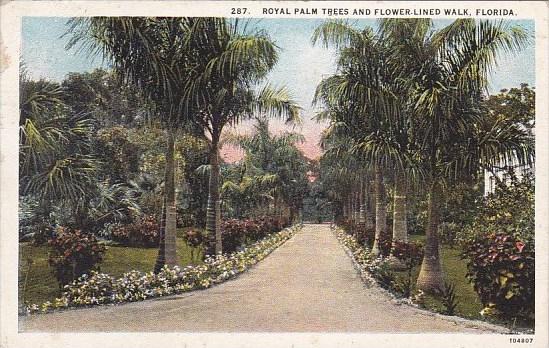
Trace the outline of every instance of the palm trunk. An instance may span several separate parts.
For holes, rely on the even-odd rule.
[[[365,223],[365,200],[366,202],[365,196],[365,192],[364,188],[365,186],[364,182],[364,178],[361,178],[360,183],[360,191],[358,192],[359,202],[359,224],[362,228],[363,227]]]
[[[440,196],[440,188],[438,183],[433,181],[430,186],[428,206],[428,219],[426,231],[426,243],[424,256],[417,282],[417,288],[428,293],[438,293],[442,290],[443,284],[443,275],[441,262],[439,252],[438,229],[439,222]]]
[[[354,234],[355,238],[358,238],[358,234],[360,223],[360,203],[359,192],[355,192],[353,195],[354,217],[355,223],[355,227]]]
[[[375,187],[374,180],[370,180],[368,185],[366,187],[366,192],[367,196],[366,203],[366,230],[370,231],[374,230],[375,226],[375,218],[374,214],[375,200]]]
[[[219,189],[219,164],[218,143],[219,137],[214,135],[211,145],[210,154],[210,167],[209,190],[207,208],[206,227],[206,231],[210,239],[211,238],[215,237],[215,254],[221,254],[223,249],[222,246],[222,242],[220,226],[220,212]]]
[[[375,215],[376,218],[375,235],[374,243],[372,249],[371,254],[378,257],[381,253],[380,241],[385,237],[386,231],[386,223],[387,209],[385,199],[385,194],[384,190],[382,173],[380,168],[376,165],[375,172],[375,198],[376,202]]]
[[[395,257],[393,253],[396,242],[408,242],[407,225],[407,221],[406,217],[407,213],[406,197],[407,191],[406,181],[403,173],[397,171],[395,175],[395,180],[393,204],[393,231],[392,246],[389,261],[393,269],[398,270],[403,270],[407,268],[402,261]]]
[[[160,226],[159,237],[160,237],[159,250],[154,269],[156,273],[160,271],[164,265],[168,265],[169,267],[173,267],[177,265],[176,232],[176,216],[175,193],[175,161],[174,157],[175,153],[174,149],[175,145],[174,135],[172,130],[166,130],[167,136],[166,159],[164,183],[164,196]]]
[[[394,201],[393,224],[393,242],[397,241],[404,242],[408,242],[407,223],[407,192],[406,181],[403,173],[397,173],[395,183]]]
[[[355,220],[354,193],[351,193],[349,196],[349,201],[350,213],[351,229],[351,233],[354,234],[355,228]]]

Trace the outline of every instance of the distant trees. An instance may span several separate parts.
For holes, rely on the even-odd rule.
[[[269,128],[269,123],[267,118],[260,117],[255,119],[253,131],[251,135],[239,135],[230,137],[228,141],[244,150],[245,154],[241,161],[228,170],[227,177],[223,183],[221,192],[228,204],[227,208],[237,217],[249,216],[257,213],[280,216],[284,216],[292,221],[298,216],[305,194],[308,189],[306,173],[307,169],[307,160],[295,145],[304,141],[303,135],[292,132],[285,132],[279,135],[272,134]]]

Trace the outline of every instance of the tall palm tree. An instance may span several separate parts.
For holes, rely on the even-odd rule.
[[[331,200],[340,206],[342,217],[346,219],[349,223],[350,231],[356,235],[358,231],[357,224],[358,226],[357,211],[359,208],[356,194],[360,192],[360,183],[363,178],[365,170],[365,164],[360,156],[357,156],[354,139],[350,136],[351,132],[348,125],[343,122],[336,122],[337,116],[329,112],[317,115],[317,119],[322,119],[326,120],[327,117],[332,119],[330,126],[323,132],[320,144],[324,152],[320,160],[323,183]],[[334,204],[332,208],[336,208]]]
[[[360,129],[351,135],[355,140],[358,151],[374,173],[374,186],[376,202],[376,211],[375,240],[371,254],[380,255],[379,242],[386,234],[386,212],[385,189],[383,182],[383,171],[389,169],[403,176],[409,157],[407,153],[406,116],[401,109],[404,91],[394,73],[393,67],[388,64],[389,47],[368,28],[360,31],[344,21],[327,21],[316,29],[313,35],[313,43],[320,40],[326,46],[332,45],[339,49],[338,73],[322,81],[317,90],[325,104],[334,104],[348,108],[348,112],[340,113],[344,117],[340,120],[350,125],[348,129]],[[406,231],[404,225],[397,223],[395,233],[399,240]],[[396,200],[397,205],[405,204],[405,198]],[[396,197],[405,197],[405,192],[399,191]],[[397,207],[396,211],[402,212],[402,209]]]
[[[221,18],[197,18],[190,27],[187,44],[196,47],[200,47],[199,53],[193,61],[194,67],[189,73],[181,104],[186,111],[199,108],[199,112],[193,114],[193,122],[202,128],[210,142],[210,174],[206,226],[207,233],[215,239],[215,253],[222,253],[222,244],[220,226],[219,174],[219,155],[220,139],[225,125],[232,125],[261,113],[271,116],[283,117],[288,121],[296,121],[299,117],[299,108],[285,88],[274,89],[267,85],[263,87],[259,85],[278,61],[277,48],[265,32],[253,29],[237,20],[229,20]]]
[[[146,98],[152,101],[166,132],[166,162],[164,180],[164,197],[161,217],[159,254],[155,266],[155,271],[159,271],[165,264],[172,266],[177,265],[176,244],[176,221],[174,163],[175,129],[188,125],[188,119],[194,110],[188,110],[184,114],[179,106],[184,92],[183,86],[187,83],[188,70],[192,68],[192,57],[197,54],[198,48],[186,45],[186,38],[194,19],[182,18],[98,17],[74,18],[69,21],[70,27],[68,32],[71,36],[68,47],[79,45],[93,54],[100,54],[111,63],[118,74],[139,88]]]
[[[414,137],[417,141],[417,152],[424,164],[425,178],[429,193],[427,236],[425,255],[417,282],[418,289],[430,292],[440,291],[443,283],[443,276],[439,253],[438,228],[440,217],[440,206],[444,186],[472,175],[477,175],[483,163],[490,163],[507,159],[509,153],[523,163],[531,159],[531,150],[526,142],[513,142],[498,132],[479,134],[477,126],[486,115],[478,110],[482,95],[487,84],[487,77],[501,51],[512,52],[521,49],[528,40],[528,36],[520,27],[512,26],[507,21],[477,21],[470,19],[460,19],[437,31],[433,30],[433,23],[427,19],[385,19],[380,21],[381,34],[393,49],[393,60],[398,62],[400,73],[408,77]],[[491,138],[495,141],[476,141],[479,138]]]

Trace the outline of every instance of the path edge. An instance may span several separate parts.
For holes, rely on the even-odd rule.
[[[337,235],[338,228],[331,228],[331,231],[336,238],[350,260],[354,268],[357,272],[364,285],[369,289],[375,290],[392,303],[396,305],[404,305],[413,310],[421,314],[453,322],[457,324],[465,326],[466,328],[481,329],[489,331],[499,334],[524,334],[521,332],[516,332],[509,328],[503,326],[490,323],[479,320],[475,320],[454,316],[450,316],[424,309],[419,307],[408,299],[398,298],[391,292],[381,287],[368,271],[359,264],[354,257],[352,251],[345,245],[341,242]]]

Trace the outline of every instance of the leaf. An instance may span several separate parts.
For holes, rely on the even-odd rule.
[[[505,287],[506,284],[508,279],[506,276],[499,276],[499,280],[500,286],[501,288]]]

